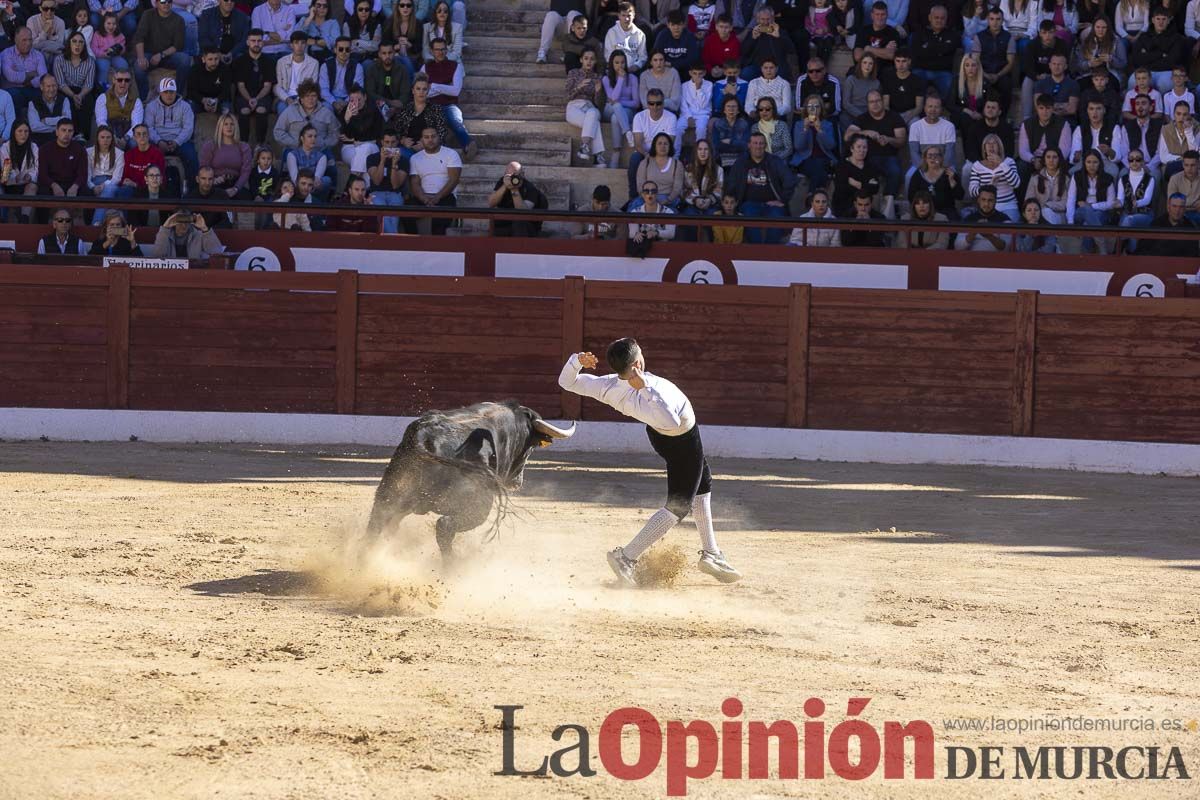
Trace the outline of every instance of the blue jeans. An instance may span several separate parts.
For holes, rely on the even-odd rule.
[[[191,57],[185,53],[178,52],[162,60],[157,67],[152,66],[144,71],[138,68],[135,57],[133,66],[134,76],[137,83],[141,98],[147,98],[149,94],[149,86],[148,77],[150,72],[156,69],[172,69],[176,72],[177,91],[181,97],[186,97],[186,85],[192,62]]]
[[[373,191],[371,194],[371,203],[377,205],[401,207],[405,205],[404,197],[400,192],[384,191]],[[383,217],[383,233],[399,233],[399,217]]]
[[[188,11],[172,6],[173,13],[182,18],[185,24],[185,52],[191,56],[195,56],[199,55],[198,33],[198,18]]]
[[[899,160],[897,156],[876,156],[868,158],[869,163],[885,175],[884,194],[894,196],[898,194],[902,177],[904,173]]]
[[[183,161],[184,167],[184,178],[194,178],[199,169],[197,151],[193,142],[189,141],[180,144],[174,153],[163,153],[168,156],[176,155]]]
[[[1133,213],[1125,216],[1120,220],[1119,227],[1132,227],[1136,228],[1147,227],[1152,223],[1153,215],[1148,213]],[[1128,252],[1133,253],[1137,252],[1138,242],[1136,239],[1130,239],[1128,245]]]
[[[782,228],[753,228],[746,226],[745,231],[745,238],[748,243],[759,244],[759,243],[776,244],[782,242],[788,231]],[[788,216],[786,207],[772,206],[763,203],[744,201],[740,208],[741,213],[747,216],[778,218],[784,218]]]
[[[452,104],[443,107],[443,111],[448,126],[454,134],[458,142],[460,149],[464,149],[469,145],[471,138],[464,125],[464,118],[460,108],[456,105]]]
[[[103,176],[96,176],[90,181],[93,187],[105,184],[96,196],[99,199],[125,199],[133,196],[135,190],[131,187],[121,186],[105,182],[109,179]],[[93,214],[92,225],[101,225],[105,214],[108,209],[98,207]]]
[[[953,78],[953,74],[950,72],[926,70],[922,69],[913,69],[912,72],[937,88],[941,97],[945,100],[949,99]]]
[[[812,155],[800,163],[799,168],[801,173],[807,177],[810,192],[826,185],[832,165],[828,158]]]

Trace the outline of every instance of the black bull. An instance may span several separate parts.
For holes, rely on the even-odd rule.
[[[407,515],[437,513],[436,538],[442,556],[449,559],[455,535],[483,525],[495,505],[498,510],[492,534],[496,534],[506,506],[508,493],[522,488],[524,469],[532,449],[572,435],[575,428],[562,429],[545,422],[538,413],[513,401],[481,403],[449,411],[429,411],[408,425],[376,492],[367,533],[375,539]]]

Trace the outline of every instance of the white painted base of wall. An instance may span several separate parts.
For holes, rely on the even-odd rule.
[[[1168,444],[1033,438],[712,426],[702,428],[707,452],[715,457],[818,460],[864,463],[976,465],[1120,473],[1200,476],[1200,445]],[[396,445],[412,417],[299,414],[0,408],[0,439],[9,440],[109,441],[175,442]],[[643,425],[633,423],[582,422],[572,440],[554,446],[565,452],[649,452]]]

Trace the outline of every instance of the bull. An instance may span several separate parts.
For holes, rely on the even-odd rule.
[[[526,464],[533,449],[574,435],[575,425],[565,429],[549,424],[535,411],[514,401],[481,403],[449,411],[428,411],[408,426],[377,488],[367,532],[373,540],[408,515],[437,514],[436,541],[444,560],[451,560],[454,536],[485,524],[494,506],[498,512],[488,538],[494,538],[507,511],[509,494],[522,488]]]

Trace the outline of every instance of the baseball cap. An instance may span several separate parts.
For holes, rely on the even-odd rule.
[[[177,91],[177,85],[174,78],[164,78],[160,81],[159,88],[159,93],[170,91],[174,92]]]

